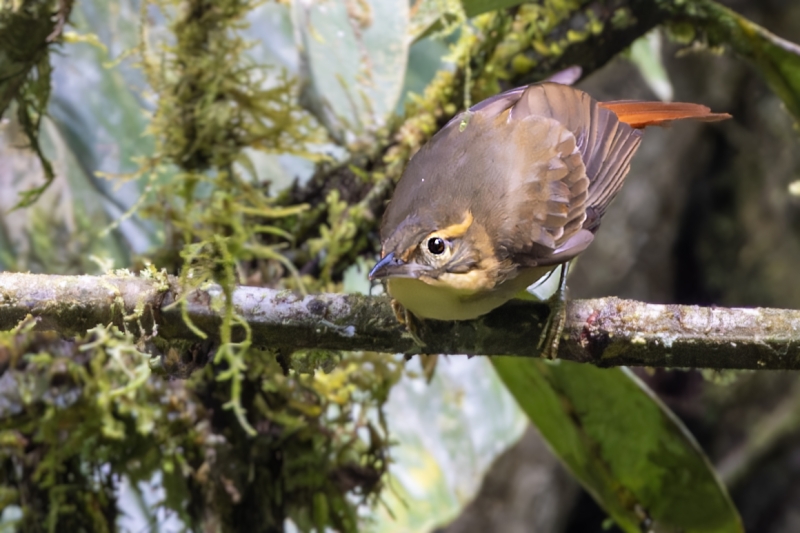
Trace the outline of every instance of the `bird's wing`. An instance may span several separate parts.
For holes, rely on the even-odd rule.
[[[496,118],[495,131],[504,131],[501,153],[493,154],[504,166],[503,184],[502,193],[486,191],[483,198],[494,197],[496,202],[480,202],[488,211],[479,219],[490,221],[490,234],[501,236],[495,244],[498,258],[511,259],[513,263],[529,266],[553,264],[564,261],[579,253],[591,242],[591,233],[583,229],[586,216],[590,182],[574,135],[555,119],[532,115],[513,117],[513,108]],[[575,238],[581,231],[589,235],[579,238]]]
[[[547,82],[509,91],[486,101],[480,108],[493,112],[501,105],[508,105],[507,120],[540,125],[533,118],[554,120],[573,136],[575,149],[580,155],[581,166],[572,162],[574,155],[567,153],[564,139],[555,140],[551,134],[543,134],[541,128],[533,127],[525,144],[516,147],[530,154],[529,168],[534,169],[539,158],[548,162],[551,168],[561,168],[562,163],[568,171],[564,176],[554,180],[539,168],[535,172],[537,188],[546,184],[550,197],[531,195],[531,209],[543,209],[547,216],[541,223],[541,233],[537,227],[532,228],[533,239],[537,246],[529,252],[539,264],[554,264],[569,260],[589,245],[607,207],[619,191],[630,168],[630,162],[641,141],[642,129],[648,126],[664,126],[674,121],[687,119],[708,122],[728,119],[730,115],[723,113],[712,113],[707,106],[689,103],[637,102],[633,101],[599,102],[584,92],[566,85]],[[552,143],[560,143],[555,151],[547,152]],[[584,191],[583,178],[589,181]],[[552,236],[552,242],[548,242],[547,236]],[[568,211],[565,218],[562,213]]]
[[[619,190],[630,167],[630,161],[640,143],[642,132],[621,121],[614,111],[605,107],[586,93],[568,86],[551,82],[528,86],[512,109],[513,114],[519,116],[531,115],[552,118],[560,123],[575,136],[578,150],[581,154],[589,182],[587,205],[588,215],[585,226],[592,231],[596,229],[605,210]]]
[[[582,91],[554,83],[543,83],[513,90],[494,97],[472,108],[473,113],[497,115],[497,130],[509,131],[508,146],[520,158],[510,166],[517,174],[506,179],[512,188],[505,202],[508,207],[499,223],[504,226],[497,234],[506,235],[506,241],[498,243],[500,255],[512,256],[514,262],[525,265],[546,265],[564,262],[582,252],[590,243],[604,211],[620,188],[630,166],[630,161],[640,141],[641,132],[620,121],[613,111],[599,107],[598,102]]]

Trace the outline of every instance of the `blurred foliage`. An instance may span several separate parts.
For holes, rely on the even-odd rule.
[[[167,496],[161,503],[195,530],[214,522],[225,530],[238,530],[248,523],[257,530],[279,528],[287,515],[305,529],[327,523],[341,530],[355,530],[356,520],[348,493],[367,498],[377,487],[388,460],[381,432],[366,416],[368,406],[383,403],[400,366],[376,354],[355,354],[343,365],[328,366],[330,373],[285,375],[272,352],[257,350],[249,351],[245,391],[259,436],[249,439],[238,423],[221,408],[231,393],[216,381],[211,370],[196,373],[188,384],[150,379],[149,356],[140,351],[131,335],[98,325],[83,338],[68,342],[51,335],[29,335],[32,321],[0,336],[0,359],[6,369],[0,382],[0,467],[2,471],[4,505],[20,505],[23,512],[17,527],[24,531],[113,531],[118,511],[114,485],[123,473],[133,484],[148,481],[160,471]],[[362,429],[368,431],[366,440],[356,437]],[[314,365],[305,364],[303,369],[313,371]],[[338,428],[333,435],[325,427]]]
[[[9,368],[3,373],[11,411],[2,417],[8,431],[21,445],[4,449],[1,460],[5,472],[4,501],[22,509],[21,530],[114,531],[118,511],[113,490],[121,474],[137,488],[158,473],[167,495],[160,504],[173,511],[186,526],[198,529],[212,525],[231,531],[250,524],[257,530],[278,530],[289,516],[304,530],[330,525],[344,531],[356,530],[355,505],[375,498],[388,458],[385,423],[380,410],[401,369],[393,359],[373,354],[347,354],[347,358],[272,353],[251,346],[248,340],[232,343],[232,331],[242,325],[227,297],[221,344],[212,348],[217,363],[184,385],[150,380],[146,358],[135,368],[120,361],[145,355],[134,346],[148,341],[100,326],[86,337],[67,344],[17,331],[7,335],[4,353]],[[249,47],[239,35],[255,2],[143,3],[143,39],[138,49],[139,65],[159,99],[147,132],[155,141],[152,153],[138,156],[139,171],[122,176],[106,172],[107,177],[145,182],[143,194],[119,223],[131,216],[154,218],[167,238],[157,257],[159,264],[179,273],[187,287],[218,280],[228,296],[233,285],[255,277],[263,284],[302,287],[300,280],[284,280],[284,273],[297,271],[279,250],[292,241],[292,235],[268,221],[301,213],[307,206],[275,207],[267,186],[255,180],[255,169],[244,149],[300,154],[319,159],[305,148],[323,138],[308,114],[296,105],[297,84],[277,68],[256,64],[246,53]],[[65,365],[74,401],[64,404],[48,373]],[[173,39],[148,29],[150,16],[163,17]],[[55,249],[45,239],[42,255]],[[54,263],[44,256],[41,262],[50,269]],[[33,232],[46,238],[49,231]]]
[[[32,212],[24,255],[6,217],[0,227],[0,265],[85,274],[92,259],[103,270],[121,260],[154,277],[177,273],[186,289],[216,282],[223,288],[220,345],[159,346],[157,332],[140,340],[112,326],[99,326],[73,342],[32,332],[30,322],[0,336],[0,505],[21,510],[15,526],[22,531],[112,531],[121,519],[115,490],[124,477],[142,502],[149,483],[160,484],[164,494],[152,506],[167,509],[188,529],[217,531],[280,531],[288,518],[303,531],[378,529],[395,518],[380,498],[392,500],[406,524],[430,525],[451,517],[470,497],[454,494],[436,471],[443,458],[419,442],[427,490],[439,495],[423,512],[402,505],[415,496],[407,483],[381,497],[390,461],[386,401],[405,371],[403,362],[387,355],[310,350],[289,354],[254,346],[229,296],[237,283],[310,291],[346,291],[345,273],[374,259],[379,213],[406,161],[455,111],[522,79],[543,78],[596,38],[638,28],[633,12],[618,1],[602,12],[579,0],[551,0],[523,5],[509,0],[422,1],[409,8],[407,0],[263,4],[255,0],[162,0],[140,3],[81,0],[71,17],[83,34],[71,34],[69,42],[93,47],[92,65],[102,64],[97,91],[114,95],[105,109],[81,88],[51,100],[51,43],[57,43],[72,3],[32,1],[0,3],[0,111],[14,99],[13,128],[25,135],[49,183],[60,169],[79,169],[81,185],[71,185],[79,221],[63,236],[48,212]],[[796,113],[795,49],[710,1],[647,4],[671,19],[671,34],[702,45],[727,43],[759,65],[778,93]],[[643,398],[639,389],[608,407],[600,401],[581,408],[606,411],[609,419],[592,427],[591,444],[626,443],[631,428],[614,426],[631,412],[626,400]],[[519,435],[519,419],[484,406],[480,416],[459,418],[461,426],[486,427],[496,448]],[[673,448],[707,482],[713,475],[679,425],[664,424],[647,435],[654,441],[676,437]],[[186,354],[215,360],[185,382],[150,379],[150,371]],[[298,41],[259,56],[259,43],[245,39],[251,17],[262,9],[271,17],[265,41],[296,32]],[[547,419],[531,411],[528,383],[511,389],[533,420],[543,426],[574,413],[562,396]],[[619,510],[595,491],[610,513],[630,530],[650,519],[629,500]],[[472,401],[510,409],[493,373],[484,389],[496,402]],[[139,13],[139,34],[120,38],[133,26],[109,22],[126,10]],[[714,484],[721,524],[735,524],[735,512]],[[424,50],[431,54],[425,76],[406,60]],[[550,441],[583,482],[588,482],[567,456],[573,444],[559,445],[556,436]],[[46,194],[38,185],[22,195],[23,204],[59,190],[57,180]],[[116,168],[102,166],[104,142],[119,152]],[[301,180],[286,161],[306,161],[315,171]],[[640,480],[644,491],[668,491],[656,477]],[[684,31],[688,20],[708,30],[707,41]],[[430,418],[428,400],[410,402],[421,419]],[[36,45],[36,53],[9,55],[25,39]],[[422,94],[404,94],[404,76],[424,87]],[[451,429],[450,448],[464,447],[464,433]],[[667,516],[686,502],[665,509],[648,503],[646,511]],[[62,82],[80,75],[66,57]],[[603,479],[602,490],[624,492],[616,479]],[[672,422],[665,410],[646,404],[658,420]],[[621,396],[633,382],[626,376],[613,386]],[[545,396],[554,392],[540,375],[537,390]],[[563,387],[586,385],[574,376],[564,378]],[[293,186],[271,190],[287,173]],[[112,140],[91,137],[99,126]],[[446,405],[459,407],[469,401],[458,398]],[[402,103],[404,119],[392,114]]]
[[[19,2],[4,2],[0,7],[0,117],[12,101],[16,103],[18,121],[28,140],[31,150],[38,156],[45,178],[44,184],[22,192],[18,207],[31,206],[52,182],[55,177],[52,166],[43,153],[39,141],[39,134],[41,119],[46,110],[50,94],[51,68],[48,48],[59,36],[71,9],[72,1],[30,0]],[[56,10],[57,16],[50,16]]]

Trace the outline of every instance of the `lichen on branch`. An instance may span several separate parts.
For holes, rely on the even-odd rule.
[[[800,310],[747,309],[650,304],[613,298],[571,301],[568,306],[568,322],[558,355],[563,359],[605,366],[635,365],[657,367],[728,369],[800,369]],[[233,343],[246,338],[255,346],[266,346],[288,354],[296,350],[355,351],[446,354],[539,356],[534,340],[540,335],[550,309],[544,304],[514,301],[476,320],[459,322],[425,321],[419,334],[427,345],[421,349],[397,322],[387,298],[330,293],[303,296],[290,291],[241,286],[231,292],[236,315],[247,324],[247,335],[242,327],[233,330]],[[36,328],[69,334],[92,323],[114,323],[137,309],[144,309],[141,319],[128,327],[143,326],[145,332],[157,328],[162,355],[172,342],[199,343],[196,331],[186,325],[174,303],[184,293],[174,277],[164,292],[154,291],[154,281],[133,277],[76,277],[0,274],[0,330],[11,328],[30,314],[38,320]],[[220,343],[219,325],[224,320],[223,291],[220,286],[210,286],[185,293],[186,310],[194,325],[213,341]],[[119,293],[118,305],[108,301],[108,287]]]

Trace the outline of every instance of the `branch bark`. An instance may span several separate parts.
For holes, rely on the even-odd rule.
[[[718,369],[800,369],[800,311],[761,308],[749,309],[650,304],[613,298],[570,301],[566,331],[558,354],[562,359],[605,366],[696,367]],[[420,353],[537,356],[536,344],[550,310],[544,303],[512,302],[477,320],[461,322],[426,321],[419,336],[428,344],[421,351],[395,319],[387,297],[338,294],[297,295],[290,292],[251,287],[238,287],[233,294],[236,311],[251,326],[253,344],[278,349],[363,350],[411,354]],[[125,327],[137,334],[155,335],[166,342],[201,340],[183,321],[179,305],[174,304],[182,295],[175,279],[161,280],[112,276],[58,276],[5,273],[0,274],[0,330],[11,330],[30,314],[36,319],[36,330],[56,331],[67,338],[76,336],[101,323]],[[191,292],[186,299],[188,316],[214,342],[219,329],[222,292],[218,286]],[[243,329],[236,333],[242,339]]]

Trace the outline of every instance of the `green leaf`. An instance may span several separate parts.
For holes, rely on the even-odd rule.
[[[457,14],[449,11],[454,5],[444,0],[417,0],[414,4],[410,13],[409,28],[409,36],[412,42],[416,42],[421,39],[431,34],[432,32],[441,30],[443,26],[443,22],[447,22],[451,23],[457,21]],[[409,60],[409,68],[414,65],[413,60]],[[458,9],[458,3],[454,6]]]
[[[424,383],[420,358],[416,357],[407,363],[406,369],[415,373],[417,377],[404,376],[392,389],[385,413],[391,437],[397,444],[392,450],[392,458],[385,490],[381,496],[382,505],[375,507],[370,518],[371,526],[364,530],[373,533],[406,533],[431,531],[448,523],[458,516],[479,490],[482,478],[497,456],[519,439],[529,422],[490,367],[489,358],[440,357],[433,378],[429,384]]]
[[[800,46],[777,36],[729,9],[709,0],[695,0],[684,5],[683,9],[691,24],[705,31],[710,45],[728,45],[739,54],[751,61],[765,79],[771,88],[783,101],[790,112],[796,119],[800,119]]]
[[[139,160],[151,156],[154,150],[153,138],[146,134],[151,104],[147,99],[149,89],[142,73],[128,54],[139,45],[141,16],[138,4],[128,1],[112,4],[99,0],[77,3],[71,14],[71,27],[75,30],[69,33],[60,54],[54,54],[53,93],[48,109],[48,117],[55,127],[48,131],[54,161],[64,160],[67,164],[62,170],[74,201],[91,220],[95,236],[134,206],[147,184],[146,180],[110,180],[100,176],[98,171],[108,175],[135,173],[140,167]],[[96,241],[103,242],[104,251],[95,254],[114,257],[116,265],[128,264],[131,250],[140,252],[158,244],[160,238],[153,226],[136,215],[122,219],[118,229]]]
[[[467,17],[472,17],[491,11],[515,6],[524,3],[524,0],[462,0],[462,4]]]
[[[661,33],[657,28],[633,42],[630,49],[629,59],[638,69],[643,79],[657,97],[663,101],[671,101],[673,97],[673,88],[668,74],[662,60],[661,49]]]
[[[739,515],[705,455],[680,421],[627,369],[601,369],[590,365],[561,361],[552,363],[536,359],[495,356],[492,361],[497,372],[519,404],[549,443],[555,453],[625,532],[639,533],[652,520],[648,530],[693,533],[729,533],[744,532]]]
[[[408,0],[372,0],[351,4],[341,0],[326,2],[295,2],[293,15],[301,40],[303,69],[309,73],[310,83],[303,93],[303,102],[322,122],[336,141],[344,145],[366,142],[372,134],[385,125],[388,118],[395,109],[404,81],[409,46],[408,29],[409,11]]]

